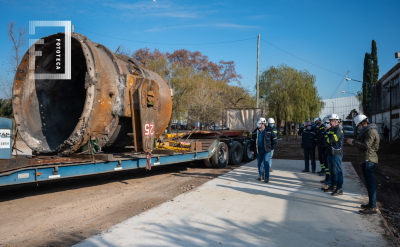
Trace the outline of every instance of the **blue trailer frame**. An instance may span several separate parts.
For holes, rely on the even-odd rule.
[[[143,168],[146,166],[146,158],[133,158],[131,159],[121,159],[113,161],[87,162],[68,164],[53,164],[41,166],[24,168],[2,173],[0,175],[0,187],[5,186],[32,183],[36,183],[50,180],[71,178],[83,176],[101,174]],[[198,160],[202,160],[210,158],[214,153],[219,142],[220,141],[215,141],[208,149],[207,151],[196,152],[192,152],[184,154],[176,154],[168,156],[156,156],[151,158],[151,162],[152,166],[157,166],[173,164]]]

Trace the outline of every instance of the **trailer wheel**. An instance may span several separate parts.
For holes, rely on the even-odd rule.
[[[251,141],[247,141],[244,146],[243,155],[243,161],[248,162],[252,161],[255,158],[253,154],[249,153],[251,152],[250,147]]]
[[[218,143],[217,149],[214,153],[210,158],[205,160],[205,163],[208,168],[209,166],[207,165],[212,165],[212,167],[217,168],[224,168],[227,166],[229,159],[228,147],[225,143],[221,142]]]
[[[229,150],[229,165],[238,165],[242,162],[243,154],[243,150],[242,146],[239,142],[235,141],[234,141],[230,149]]]

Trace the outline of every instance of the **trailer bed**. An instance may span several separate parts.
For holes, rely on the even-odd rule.
[[[142,168],[146,167],[146,154],[124,153],[113,154],[113,160],[106,161],[104,160],[96,160],[62,157],[44,159],[21,157],[9,160],[0,160],[0,187],[4,186],[45,181],[57,179],[69,178],[128,170]],[[175,153],[171,155],[161,154],[154,154],[151,159],[152,166],[157,166],[207,159],[212,156],[218,143],[218,139],[211,141],[202,141],[203,145],[203,149],[199,151],[188,152],[184,153]]]

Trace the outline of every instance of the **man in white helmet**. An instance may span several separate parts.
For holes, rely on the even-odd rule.
[[[328,166],[332,167],[331,172],[331,186],[323,191],[327,192],[331,192],[331,196],[336,196],[343,195],[342,187],[343,185],[343,176],[342,167],[343,149],[344,135],[339,125],[339,118],[337,114],[331,114],[329,117],[331,129],[327,132],[324,138],[324,142],[327,146],[327,156]]]
[[[376,189],[374,179],[374,169],[378,162],[378,157],[377,152],[379,148],[380,137],[377,131],[377,126],[373,123],[369,123],[368,118],[364,115],[360,114],[354,118],[354,123],[358,129],[358,135],[356,140],[351,139],[347,139],[347,142],[351,145],[355,145],[358,149],[358,160],[361,164],[364,178],[365,185],[367,189],[369,198],[369,203],[360,205],[363,209],[359,213],[368,214],[377,214],[376,207]]]
[[[265,168],[266,170],[270,169],[268,170],[270,171],[266,173],[266,182],[269,181],[269,172],[273,172],[272,171],[272,158],[274,150],[277,144],[277,130],[274,126],[275,122],[273,118],[269,118],[268,120],[268,124],[266,128],[265,143],[266,155],[266,159],[265,161],[268,166],[266,164]]]
[[[257,121],[257,127],[252,134],[252,137],[250,147],[251,153],[257,155],[259,177],[258,178],[259,181],[264,180],[265,176],[265,154],[266,154],[264,146],[265,126],[266,122],[265,118],[259,118]]]

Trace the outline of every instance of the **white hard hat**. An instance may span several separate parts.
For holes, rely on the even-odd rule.
[[[274,119],[273,118],[269,118],[268,121],[269,124],[273,123],[271,124],[275,123]]]
[[[319,118],[314,118],[314,123],[319,120],[320,121],[322,120]]]
[[[328,117],[325,117],[323,120],[324,123],[329,123],[330,122]]]
[[[354,119],[354,122],[356,126],[360,123],[366,119],[367,119],[367,116],[366,116],[362,114],[359,114],[361,115],[357,115]]]
[[[266,123],[266,119],[261,117],[261,118],[258,119],[257,123],[260,124],[265,124]]]
[[[335,120],[339,120],[339,118],[337,114],[331,114],[330,116],[329,114],[329,118],[328,116],[329,120],[334,119]]]

